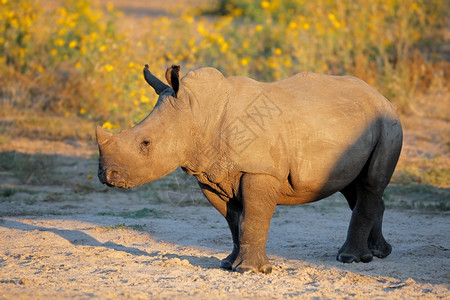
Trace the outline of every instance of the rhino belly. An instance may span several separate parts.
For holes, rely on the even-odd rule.
[[[280,197],[279,204],[288,205],[307,203],[319,200],[329,196],[341,190],[349,184],[358,176],[365,165],[368,161],[373,148],[365,143],[348,148],[345,150],[339,150],[339,148],[315,148],[320,150],[315,152],[315,154],[299,156],[295,161],[283,186],[282,196]]]

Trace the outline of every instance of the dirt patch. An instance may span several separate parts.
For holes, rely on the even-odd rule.
[[[271,275],[253,274],[243,275],[220,269],[218,264],[229,252],[232,246],[230,234],[224,219],[200,194],[194,180],[179,170],[160,180],[129,191],[107,188],[99,183],[96,177],[95,147],[90,144],[78,147],[68,144],[60,148],[60,142],[36,141],[29,143],[15,141],[17,149],[32,151],[53,149],[53,153],[34,155],[14,152],[12,157],[21,163],[39,158],[39,166],[54,165],[43,169],[30,179],[13,170],[0,173],[0,298],[116,298],[120,297],[135,298],[291,298],[450,298],[450,241],[450,225],[447,212],[426,213],[412,210],[390,209],[386,211],[384,225],[385,236],[394,248],[391,256],[365,264],[343,264],[336,261],[335,256],[345,237],[351,214],[343,198],[336,195],[313,204],[291,207],[278,207],[272,221],[267,249],[274,271]]]
[[[385,235],[395,248],[387,259],[376,259],[368,264],[341,264],[334,259],[338,248],[344,240],[350,214],[346,207],[338,205],[340,199],[329,199],[313,205],[290,207],[279,207],[272,222],[267,250],[275,271],[271,275],[253,274],[242,275],[219,269],[219,261],[226,256],[231,248],[231,239],[224,219],[211,207],[191,206],[177,207],[170,203],[155,205],[148,199],[130,199],[125,195],[114,195],[113,204],[103,197],[89,196],[90,206],[76,214],[54,216],[48,215],[28,217],[3,217],[0,221],[0,275],[1,297],[12,298],[76,297],[115,298],[119,297],[140,298],[156,297],[209,298],[287,298],[291,297],[314,298],[362,298],[449,298],[450,252],[448,215],[432,215],[407,211],[387,211],[385,219]],[[143,218],[129,218],[100,214],[105,211],[117,212],[142,210],[143,207],[160,212],[160,216]],[[66,201],[65,205],[80,205],[72,201]]]

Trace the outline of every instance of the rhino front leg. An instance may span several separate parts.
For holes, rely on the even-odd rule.
[[[240,186],[243,209],[239,226],[239,253],[233,264],[233,270],[243,273],[251,273],[262,272],[267,274],[272,271],[272,267],[269,261],[265,250],[270,222],[277,203],[280,183],[277,179],[269,175],[255,174],[246,174],[242,176]]]
[[[232,270],[233,264],[238,256],[240,248],[239,235],[239,225],[242,213],[242,207],[241,203],[237,203],[236,199],[232,199],[227,205],[226,219],[232,235],[233,243],[233,248],[232,253],[220,262],[220,267],[225,269]]]

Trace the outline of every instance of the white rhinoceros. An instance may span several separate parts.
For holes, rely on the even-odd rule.
[[[357,78],[301,73],[277,82],[264,83],[245,77],[225,77],[215,68],[203,68],[190,72],[179,80],[179,66],[173,66],[165,72],[169,86],[153,76],[146,65],[143,76],[160,97],[151,113],[139,124],[118,134],[112,134],[97,126],[96,132],[100,155],[98,176],[101,182],[115,187],[128,188],[146,183],[165,176],[180,166],[187,173],[195,176],[206,198],[226,219],[230,228],[234,244],[232,253],[221,262],[221,267],[241,272],[257,272],[270,273],[272,268],[265,251],[268,231],[272,215],[277,205],[294,205],[316,201],[339,191],[344,195],[353,211],[345,243],[338,252],[337,259],[342,262],[369,262],[376,256],[382,258],[390,254],[392,248],[382,236],[382,222],[384,207],[382,195],[391,178],[402,148],[402,128],[396,110],[388,100],[371,87]]]

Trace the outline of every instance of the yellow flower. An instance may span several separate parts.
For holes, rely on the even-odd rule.
[[[108,64],[109,65],[105,65],[104,68],[104,69],[106,72],[110,72],[114,70],[114,67],[113,66]]]
[[[189,23],[193,23],[195,19],[194,18],[194,17],[190,15],[186,15],[186,14],[181,17],[185,20],[185,21]]]
[[[292,61],[289,59],[288,59],[282,64],[286,67],[291,67],[292,65]]]
[[[14,18],[15,19],[10,20],[10,25],[14,28],[18,28],[19,26],[18,20]]]
[[[247,66],[249,64],[250,60],[250,58],[246,57],[247,58],[242,58],[240,61],[241,65],[243,66]]]
[[[113,124],[108,121],[104,123],[103,123],[102,127],[106,129],[111,129],[115,126]]]
[[[101,45],[99,49],[101,51],[99,52],[104,52],[106,50],[106,46],[105,45]]]
[[[67,12],[65,8],[61,8],[60,11],[61,16],[66,17],[67,16]]]
[[[267,1],[262,1],[261,3],[261,7],[265,9],[269,8],[270,7],[270,3]]]
[[[341,27],[341,23],[339,22],[334,14],[330,13],[328,15],[328,19],[332,22],[335,28],[339,28]]]
[[[63,39],[57,39],[56,41],[55,39],[54,45],[57,46],[64,46],[65,43]]]
[[[52,49],[50,52],[50,53],[52,56],[56,56],[58,53],[58,51],[56,49]]]
[[[291,29],[295,29],[298,28],[298,24],[294,21],[291,21],[289,24],[289,28]]]
[[[220,51],[223,53],[224,53],[228,50],[229,44],[226,42],[222,42],[224,43],[221,43]]]
[[[308,30],[310,27],[310,25],[308,23],[304,23],[302,26],[304,30]]]
[[[236,8],[231,11],[232,16],[241,16],[243,14],[243,10],[240,8]]]
[[[203,24],[204,23],[198,23],[197,28],[198,33],[200,33],[200,34],[205,36],[205,35],[209,34],[208,33],[205,28]]]
[[[141,95],[140,100],[142,103],[149,103],[149,98],[144,95]]]
[[[82,108],[81,108],[79,112],[81,115],[85,114],[86,113],[86,109]]]
[[[40,65],[39,64],[36,68],[40,73],[44,72],[44,68]]]
[[[263,27],[262,25],[258,25],[255,27],[256,31],[260,32],[258,31],[260,31],[264,28]]]
[[[98,36],[99,35],[95,32],[93,32],[90,34],[90,38],[92,42],[95,42],[97,40]]]
[[[73,40],[69,43],[69,48],[74,48],[78,45],[77,41]]]
[[[79,69],[80,67],[81,69],[82,64],[81,66],[81,62],[78,61],[75,65],[75,68]]]
[[[135,65],[134,62],[130,62],[128,65],[128,66],[131,70]]]
[[[282,54],[282,50],[280,48],[276,48],[274,52],[276,55],[281,55]]]

